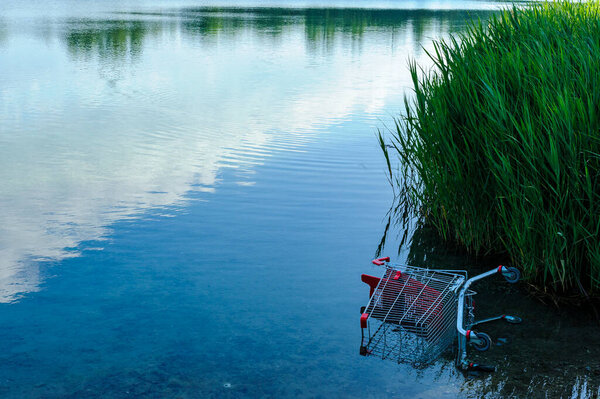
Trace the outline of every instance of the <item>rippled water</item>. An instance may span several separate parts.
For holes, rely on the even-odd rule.
[[[170,2],[64,1],[3,2],[0,6],[0,340],[0,395],[4,397],[380,397],[459,397],[493,393],[506,383],[464,379],[447,359],[424,371],[359,357],[358,309],[368,298],[359,278],[378,246],[392,198],[375,132],[401,111],[403,96],[411,84],[407,66],[409,58],[430,66],[423,49],[431,49],[431,40],[462,30],[469,17],[487,18],[497,4],[485,2],[359,2],[355,3],[267,2]]]

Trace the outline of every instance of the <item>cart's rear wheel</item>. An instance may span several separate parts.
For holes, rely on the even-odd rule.
[[[504,273],[504,277],[508,283],[515,283],[519,281],[521,276],[520,272],[517,268],[513,267],[507,267],[507,272]]]
[[[487,351],[490,347],[492,343],[492,341],[489,335],[485,333],[480,332],[476,332],[476,334],[477,338],[482,342],[478,344],[473,342],[473,346],[476,350],[481,351]]]

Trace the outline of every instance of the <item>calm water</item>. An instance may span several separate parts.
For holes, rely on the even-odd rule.
[[[358,278],[362,272],[378,273],[367,265],[379,245],[392,195],[374,133],[401,111],[403,95],[411,85],[407,65],[409,58],[429,66],[423,48],[431,50],[431,40],[462,30],[469,16],[488,17],[497,4],[484,2],[357,2],[353,3],[277,2],[239,2],[4,1],[0,6],[0,336],[0,396],[9,398],[156,397],[205,398],[273,397],[419,397],[426,398],[548,394],[553,376],[535,380],[530,374],[514,385],[515,374],[523,375],[523,365],[498,355],[508,371],[483,378],[464,378],[446,358],[424,371],[359,356],[359,309],[369,294]],[[566,372],[563,392],[594,396],[593,370]],[[410,251],[422,261],[433,261],[434,243]],[[442,256],[436,261],[464,267],[466,259]]]

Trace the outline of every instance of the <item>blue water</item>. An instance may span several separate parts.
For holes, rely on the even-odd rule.
[[[166,397],[188,398],[301,397],[320,398],[411,397],[432,398],[494,395],[512,375],[471,380],[456,371],[450,357],[424,371],[360,356],[359,309],[369,296],[359,274],[379,272],[369,265],[382,236],[393,196],[375,134],[401,112],[404,94],[410,92],[409,59],[431,66],[423,49],[432,49],[432,40],[463,30],[468,17],[487,18],[497,2],[362,2],[356,3],[280,2],[80,2],[58,1],[2,2],[0,10],[0,218],[0,396],[9,398]],[[573,386],[588,393],[583,379]],[[395,235],[387,243],[395,254]],[[407,259],[406,249],[397,258]]]
[[[360,201],[340,195],[350,180],[362,181],[381,166],[376,161],[356,162],[356,150],[344,150],[336,140],[323,140],[312,153],[333,158],[315,170],[307,156],[274,156],[267,166],[257,168],[254,186],[221,183],[213,195],[190,193],[187,205],[148,212],[132,221],[115,222],[106,241],[81,243],[82,256],[58,262],[45,262],[41,267],[41,278],[45,281],[39,291],[3,308],[2,321],[5,328],[2,343],[3,363],[12,366],[2,370],[3,389],[10,394],[127,396],[126,392],[161,396],[181,393],[261,396],[349,394],[361,386],[361,370],[370,372],[372,364],[358,368],[356,316],[366,293],[356,277],[373,251],[389,195],[366,195],[379,189],[385,182],[362,183],[353,191],[363,193]],[[236,171],[226,170],[220,176],[224,182],[236,180]],[[323,185],[308,196],[304,191],[317,180]],[[332,128],[333,132],[349,129],[343,124]],[[377,213],[364,213],[365,208]]]

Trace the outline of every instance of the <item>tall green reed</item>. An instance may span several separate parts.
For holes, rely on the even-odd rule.
[[[474,253],[505,253],[523,269],[526,278],[557,290],[578,289],[585,293],[591,290],[600,291],[600,87],[600,3],[556,1],[522,8],[514,6],[492,17],[489,21],[472,23],[464,33],[435,43],[429,55],[434,64],[434,69],[425,70],[414,63],[410,64],[415,96],[405,97],[405,116],[398,119],[390,137],[380,139],[393,181],[398,188],[403,206],[436,228],[445,239],[456,241]],[[391,153],[400,157],[398,170],[392,169]]]

